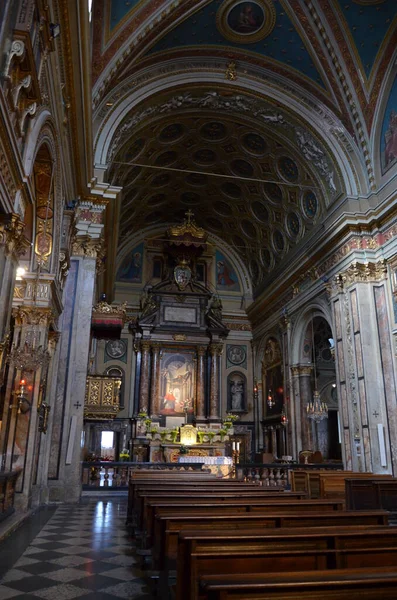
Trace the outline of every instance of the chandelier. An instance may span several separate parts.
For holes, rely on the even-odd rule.
[[[8,362],[21,371],[36,371],[40,368],[45,369],[50,361],[50,356],[43,346],[39,346],[36,342],[38,331],[31,331],[27,334],[25,345],[18,347],[14,346],[13,345],[7,358]]]
[[[40,368],[44,369],[49,365],[50,356],[47,350],[41,345],[39,343],[40,332],[34,329],[27,332],[25,343],[24,345],[19,347],[13,346],[12,347],[6,360],[17,369],[24,371],[35,371]]]
[[[306,408],[307,417],[317,423],[324,419],[328,418],[328,408],[327,404],[323,401],[321,401],[320,395],[317,389],[316,361],[316,356],[314,342],[314,318],[312,318],[312,348],[313,356],[314,378],[314,389],[312,399],[308,401]]]

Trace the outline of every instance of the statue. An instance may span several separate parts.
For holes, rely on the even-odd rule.
[[[241,380],[237,380],[232,383],[231,388],[231,410],[239,411],[244,410],[244,405],[243,407],[244,399],[244,382]]]
[[[158,306],[157,304],[147,291],[143,291],[140,300],[140,307],[141,313],[140,317],[141,319],[151,315],[157,310]]]

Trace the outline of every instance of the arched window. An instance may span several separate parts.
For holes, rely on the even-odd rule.
[[[106,368],[105,374],[109,376],[117,377],[121,378],[122,382],[120,388],[120,393],[119,397],[120,405],[120,409],[124,409],[124,385],[125,381],[124,372],[120,367],[113,366]]]

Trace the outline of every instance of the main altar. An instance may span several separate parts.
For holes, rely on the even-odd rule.
[[[154,462],[176,462],[183,448],[187,454],[205,457],[220,457],[225,456],[228,433],[224,428],[220,407],[220,389],[221,359],[224,344],[229,332],[222,319],[222,301],[200,278],[198,258],[206,251],[207,234],[202,228],[198,227],[189,211],[183,224],[169,228],[162,250],[167,262],[164,268],[164,277],[158,284],[147,287],[141,298],[141,311],[136,321],[130,328],[134,335],[134,347],[137,355],[135,378],[135,387],[137,402],[136,419],[132,453],[133,459]]]

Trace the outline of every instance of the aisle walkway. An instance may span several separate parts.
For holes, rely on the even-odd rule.
[[[110,498],[106,500],[98,501],[90,499],[76,506],[62,506],[39,513],[34,516],[0,545],[0,566],[6,564],[8,572],[0,571],[0,600],[38,598],[56,600],[71,600],[77,598],[88,600],[109,600],[113,599],[144,600],[151,600],[141,571],[136,566],[133,543],[125,529],[126,505],[126,498]]]

